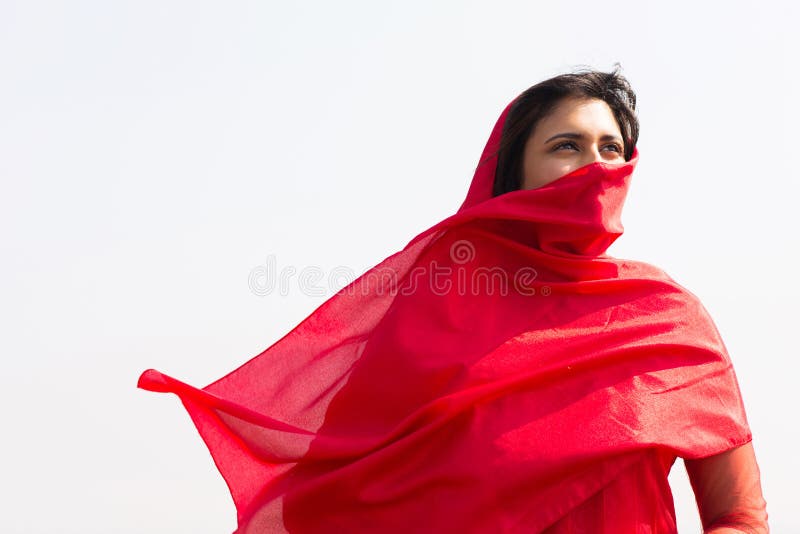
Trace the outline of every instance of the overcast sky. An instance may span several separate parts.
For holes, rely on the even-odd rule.
[[[359,274],[459,207],[491,128],[506,103],[533,83],[584,65],[607,71],[618,61],[639,96],[640,158],[623,215],[625,232],[609,253],[656,264],[701,298],[717,324],[733,360],[753,433],[773,531],[800,532],[797,510],[798,444],[798,231],[799,76],[796,2],[535,2],[377,1],[301,2],[97,1],[49,2],[0,0],[0,276],[3,432],[1,446],[0,531],[15,533],[221,533],[235,529],[235,512],[228,490],[178,399],[135,389],[138,373],[151,366],[197,386],[208,384],[270,346],[342,286],[327,287],[313,295],[291,279],[284,290],[259,295],[248,282],[251,272],[272,261],[278,269],[313,267]],[[697,532],[700,524],[681,460],[670,474],[681,532]]]

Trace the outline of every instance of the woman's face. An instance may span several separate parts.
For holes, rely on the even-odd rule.
[[[526,143],[523,156],[523,180],[522,189],[534,189],[542,186],[581,167],[594,162],[624,163],[624,145],[619,127],[609,106],[603,100],[568,97],[557,104],[551,113],[539,121]]]

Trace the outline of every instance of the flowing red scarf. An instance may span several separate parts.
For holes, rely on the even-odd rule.
[[[751,435],[733,367],[716,327],[698,299],[660,269],[645,263],[613,258],[604,252],[623,231],[619,218],[639,152],[623,164],[592,163],[539,188],[491,196],[499,139],[509,105],[498,120],[486,146],[465,200],[458,212],[426,230],[322,304],[289,333],[241,367],[201,390],[150,369],[141,375],[138,387],[179,395],[229,487],[238,513],[238,532],[565,532],[580,528],[594,532],[675,531],[674,510],[665,475],[676,456],[699,459],[749,442]]]

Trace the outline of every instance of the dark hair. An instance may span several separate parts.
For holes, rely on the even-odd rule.
[[[619,73],[620,67],[619,63],[615,63],[613,72],[607,73],[589,69],[584,69],[550,78],[531,87],[525,91],[514,101],[505,121],[497,153],[497,163],[493,191],[493,196],[520,189],[523,181],[522,156],[526,143],[538,122],[552,112],[561,100],[571,97],[600,99],[610,106],[624,139],[624,157],[627,162],[631,158],[639,136],[639,124],[635,113],[636,105],[636,96],[626,78]]]

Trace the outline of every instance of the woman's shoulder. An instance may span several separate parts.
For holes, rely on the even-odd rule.
[[[648,262],[624,259],[625,260],[616,260],[618,265],[618,278],[624,284],[629,284],[633,290],[639,291],[646,298],[656,298],[665,305],[669,305],[670,308],[679,307],[696,318],[713,323],[709,313],[698,296],[662,268]]]
[[[693,300],[699,301],[698,297],[686,287],[680,283],[664,269],[651,263],[638,260],[622,259],[616,259],[618,267],[618,274],[620,279],[633,281],[638,280],[647,280],[670,287],[674,290],[685,294]]]

